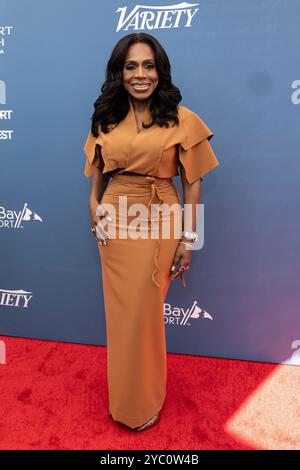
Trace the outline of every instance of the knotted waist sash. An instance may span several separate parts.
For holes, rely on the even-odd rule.
[[[156,197],[159,204],[163,204],[165,202],[162,195],[159,190],[167,182],[171,183],[176,193],[178,198],[178,202],[180,202],[180,195],[177,186],[173,182],[172,178],[160,178],[153,176],[144,175],[139,173],[125,171],[122,173],[116,173],[112,175],[113,180],[118,181],[126,186],[126,176],[141,176],[141,185],[149,184],[151,188],[151,196],[147,205],[148,213],[151,209],[151,205]],[[152,273],[152,281],[156,286],[160,287],[160,285],[157,281],[155,276],[158,270],[159,266],[158,261],[160,249],[160,237],[154,240],[156,241],[157,245],[155,252],[154,259],[154,269]],[[186,287],[186,282],[184,277],[184,273],[182,270],[180,273],[182,285],[184,287]],[[134,184],[137,184],[137,180],[134,178]],[[130,180],[127,185],[130,186]],[[125,177],[124,179],[123,174]]]

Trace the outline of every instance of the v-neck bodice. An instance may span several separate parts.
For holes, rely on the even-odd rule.
[[[84,145],[84,151],[87,158],[84,173],[87,178],[96,166],[104,173],[109,173],[127,171],[165,178],[173,177],[179,174],[178,169],[181,164],[184,168],[186,176],[189,183],[193,182],[215,167],[219,164],[209,142],[213,133],[199,116],[188,108],[180,105],[176,106],[178,110],[179,126],[173,125],[173,121],[169,122],[169,128],[159,127],[157,123],[139,132],[133,106],[130,95],[128,95],[129,106],[127,115],[106,134],[102,132],[99,125],[99,136],[95,137],[90,131]],[[148,123],[152,121],[150,110],[150,100],[143,111],[143,122]]]
[[[138,129],[138,125],[134,109],[131,97],[128,94],[129,107],[129,111],[130,117],[133,116],[133,120],[136,128],[136,133],[139,134],[144,131],[148,129],[147,128],[143,128],[140,132]],[[149,110],[150,106],[150,100],[149,100],[146,105],[144,111],[143,110],[142,122],[146,123],[151,122],[152,118],[151,114]]]

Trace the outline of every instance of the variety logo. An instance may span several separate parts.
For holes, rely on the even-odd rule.
[[[202,309],[197,305],[197,301],[194,302],[191,308],[185,309],[177,307],[172,308],[171,304],[165,303],[164,306],[164,315],[166,324],[174,325],[191,326],[190,319],[194,320],[195,319],[206,319],[213,320],[213,317],[206,311]]]
[[[0,306],[17,307],[22,307],[27,308],[28,306],[29,300],[30,300],[32,296],[32,292],[25,291],[21,289],[22,290],[8,290],[0,289]]]
[[[6,44],[5,41],[7,36],[10,36],[13,28],[13,26],[0,26],[0,55],[2,55],[5,53],[5,49],[4,48]]]
[[[200,8],[192,8],[200,4],[198,3],[195,4],[184,2],[176,4],[164,6],[142,5],[136,5],[131,12],[127,14],[127,7],[120,7],[115,11],[120,14],[116,31],[132,29],[135,31],[140,30],[169,29],[176,28],[182,25],[184,27],[191,27],[191,22],[194,16],[199,9]]]
[[[0,228],[6,229],[23,228],[24,226],[20,224],[24,221],[38,221],[42,222],[42,218],[38,214],[27,207],[27,203],[25,203],[23,207],[20,211],[10,210],[0,206]]]

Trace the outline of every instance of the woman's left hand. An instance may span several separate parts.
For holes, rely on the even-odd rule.
[[[189,268],[191,260],[192,254],[192,249],[181,243],[179,243],[178,247],[175,254],[172,266],[172,267],[176,266],[174,270],[170,272],[170,276],[171,280],[172,280],[179,276],[181,271],[184,271]]]

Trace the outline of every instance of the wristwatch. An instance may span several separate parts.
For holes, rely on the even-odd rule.
[[[193,232],[183,231],[182,236],[186,239],[192,242],[196,242],[198,239],[198,234],[195,232]]]

